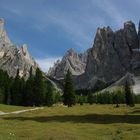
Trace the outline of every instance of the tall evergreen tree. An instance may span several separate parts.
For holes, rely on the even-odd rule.
[[[34,88],[34,78],[32,70],[32,66],[30,69],[30,74],[28,80],[26,82],[25,92],[24,95],[23,100],[24,98],[24,105],[27,106],[31,106],[35,105],[35,101]]]
[[[134,106],[134,100],[132,91],[130,85],[128,81],[126,81],[124,86],[124,90],[125,96],[126,105],[130,106]]]
[[[44,95],[44,81],[42,73],[38,67],[36,70],[36,72],[34,80],[34,97],[35,105],[38,106],[45,104],[44,103],[44,98],[45,100]]]
[[[23,77],[20,79],[20,91],[21,95],[20,104],[21,105],[23,106],[25,101],[24,99],[26,90],[26,83]]]
[[[11,83],[11,81],[12,83],[11,78],[9,78],[8,74],[7,74],[5,82],[4,93],[4,99],[3,103],[6,104],[10,104],[9,100],[10,98],[10,93]]]
[[[53,95],[54,90],[52,85],[50,85],[52,84],[48,82],[47,85],[47,92],[45,98],[45,104],[50,107],[51,106],[53,105],[54,101],[54,93]]]
[[[21,103],[22,91],[22,87],[21,83],[22,85],[21,80],[19,74],[19,70],[17,70],[17,74],[14,80],[11,90],[11,104],[14,105],[20,105]]]
[[[75,93],[73,83],[72,76],[70,70],[68,69],[65,79],[64,92],[63,96],[64,100],[63,101],[64,105],[68,105],[68,107],[70,107],[75,104],[75,99],[76,101],[75,97]]]

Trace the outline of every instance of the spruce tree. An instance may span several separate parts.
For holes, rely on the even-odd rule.
[[[113,93],[113,103],[115,103],[117,108],[118,106],[119,108],[119,102],[120,104],[119,100],[120,102],[120,97],[119,96],[120,92],[118,91],[115,93]]]
[[[68,105],[66,106],[70,107],[75,104],[75,93],[73,83],[72,76],[70,70],[68,69],[65,79],[64,92],[63,96],[64,100],[63,101],[64,105]]]
[[[89,104],[93,104],[94,102],[94,98],[93,100],[94,97],[91,91],[88,93],[88,95],[87,99]]]
[[[19,74],[19,70],[17,70],[17,72],[16,76],[12,85],[11,94],[11,104],[14,105],[20,105],[21,101],[22,93],[21,80]]]
[[[48,82],[47,87],[47,91],[45,99],[45,104],[50,107],[51,106],[53,105],[54,101],[54,96],[53,92],[54,90],[52,85],[50,85],[52,84]]]
[[[22,105],[23,107],[25,100],[24,100],[26,89],[26,83],[23,77],[20,79],[20,90],[21,94],[21,98],[20,102],[21,100],[20,105]]]
[[[30,69],[30,74],[28,80],[26,81],[25,92],[23,97],[24,101],[24,105],[27,106],[31,106],[35,105],[35,101],[34,88],[34,78],[32,70],[32,66]]]
[[[34,101],[36,106],[40,106],[44,104],[44,98],[45,100],[44,95],[44,82],[43,75],[40,69],[38,68],[37,67],[35,76],[34,81]]]
[[[125,96],[126,105],[130,106],[134,106],[134,102],[133,95],[130,85],[128,81],[126,81],[124,86],[124,90]]]

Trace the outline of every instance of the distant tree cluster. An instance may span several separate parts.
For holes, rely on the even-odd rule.
[[[132,89],[131,91],[131,87],[127,81],[126,82],[122,90],[117,90],[112,92],[106,91],[102,92],[94,93],[89,92],[87,99],[87,102],[90,104],[96,103],[99,104],[97,103],[102,104],[116,104],[118,106],[120,104],[126,104],[128,106],[134,106],[136,102],[137,103],[140,103],[140,95],[137,95],[133,94]]]
[[[17,74],[15,78],[9,77],[7,73],[7,72],[0,70],[0,103],[14,105],[33,106],[41,106],[43,105],[52,106],[54,103],[59,102],[60,98],[60,93],[57,92],[59,91],[56,91],[50,82],[45,79],[42,73],[38,67],[34,76],[32,73],[32,67],[30,70],[30,75],[27,81],[26,81],[22,78],[20,78],[19,73],[19,71],[17,71]]]
[[[119,107],[119,104],[126,104],[127,106],[131,106],[132,108],[135,104],[139,104],[140,102],[140,94],[136,95],[137,94],[133,94],[131,87],[129,83],[129,82],[126,81],[123,88],[120,90],[116,90],[111,92],[109,91],[96,92],[96,93],[91,90],[84,90],[84,92],[81,91],[83,90],[78,91],[76,97],[76,102],[82,105],[85,103],[94,104],[116,104],[116,107]],[[82,94],[80,96],[80,93],[84,93]]]

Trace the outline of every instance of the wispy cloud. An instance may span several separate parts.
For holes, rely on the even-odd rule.
[[[11,14],[16,15],[16,17],[19,16],[19,18],[26,19],[26,21],[31,20],[33,21],[33,24],[31,24],[31,28],[33,28],[41,32],[47,32],[47,30],[51,24],[55,24],[59,28],[61,28],[64,33],[65,31],[65,36],[68,40],[72,41],[75,45],[76,46],[81,48],[82,50],[90,47],[91,43],[93,39],[93,35],[96,30],[97,26],[104,25],[105,21],[100,17],[97,15],[91,13],[93,7],[89,6],[90,5],[86,2],[82,2],[84,3],[79,7],[81,8],[75,9],[77,10],[73,12],[71,11],[65,11],[61,9],[57,8],[51,8],[49,7],[40,9],[39,12],[37,10],[30,8],[32,9],[27,9],[24,11],[23,7],[19,7],[21,6],[14,8],[8,7]]]
[[[41,69],[45,72],[48,72],[49,68],[52,67],[57,60],[61,60],[61,57],[48,57],[44,58],[37,58],[35,59],[39,65]]]
[[[120,10],[118,8],[115,4],[113,4],[111,0],[100,0],[94,1],[96,0],[91,0],[93,5],[95,5],[101,10],[105,12],[106,18],[108,16],[109,17],[113,20],[112,21],[116,22],[118,25],[118,26],[122,25],[122,24],[126,19],[126,17],[124,17]]]
[[[38,57],[40,56],[45,58],[40,59],[36,59],[44,71],[47,71],[50,66],[52,66],[58,57],[45,57],[47,53],[52,56],[62,56],[68,47],[76,48],[74,49],[81,51],[85,51],[87,48],[92,47],[94,36],[96,32],[97,27],[108,26],[108,25],[116,29],[122,25],[128,18],[132,19],[139,16],[134,14],[139,12],[134,12],[135,6],[137,10],[139,10],[140,4],[139,0],[134,0],[134,2],[125,0],[124,1],[120,0],[115,1],[111,0],[70,0],[72,1],[66,0],[62,0],[59,2],[56,0],[38,0],[40,1],[28,0],[23,1],[15,0],[10,1],[8,0],[1,0],[0,11],[0,15],[4,15],[9,21],[12,21],[12,24],[18,26],[18,30],[15,26],[11,26],[12,30],[16,28],[17,33],[19,29],[19,33],[26,32],[20,36],[15,34],[14,39],[18,42],[21,37],[22,42],[27,40],[27,44],[31,47],[31,51],[34,57]],[[28,34],[31,37],[27,37]],[[137,3],[133,5],[132,3]],[[121,8],[119,7],[121,3]]]
[[[80,12],[82,11],[76,11],[76,13],[68,13],[64,14],[63,11],[53,11],[49,12],[48,16],[51,22],[52,22],[58,26],[65,32],[68,39],[72,41],[79,47],[82,49],[86,49],[90,47],[91,47],[91,43],[93,39],[93,36],[96,31],[97,27],[101,25],[103,26],[105,23],[105,21],[100,17],[89,13],[89,9],[88,11],[86,8],[85,13],[81,14]],[[85,4],[87,4],[86,2]]]

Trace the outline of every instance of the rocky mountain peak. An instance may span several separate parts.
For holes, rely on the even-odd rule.
[[[84,73],[86,67],[87,53],[79,54],[74,51],[74,49],[69,49],[64,56],[61,61],[57,61],[52,68],[50,68],[47,75],[50,77],[52,77],[56,79],[64,78],[65,75],[68,69],[70,69],[73,75],[79,75],[83,73]]]
[[[75,51],[73,48],[70,48],[67,52],[68,54],[72,54],[76,52]]]
[[[0,18],[0,41],[3,42],[4,45],[6,42],[7,46],[9,44],[11,44],[11,42],[5,30],[4,29],[4,19]]]
[[[139,48],[140,31],[140,29],[138,35],[136,30],[135,25],[132,21],[128,21],[124,23],[124,28],[117,31],[113,32],[111,28],[109,27],[98,28],[95,37],[93,46],[88,53],[87,65],[85,71],[82,75],[75,77],[75,84],[77,89],[94,89],[103,88],[107,85],[116,81],[122,77],[127,73],[131,73],[135,75],[140,75],[140,62],[139,64],[140,58],[140,52],[135,50]]]
[[[108,25],[107,27],[99,28],[97,28],[96,36],[103,34],[103,33],[112,32],[112,30]]]
[[[63,58],[65,59],[66,58],[77,58],[78,56],[78,55],[72,47],[71,49],[69,49],[66,53]]]
[[[128,21],[124,23],[124,30],[125,38],[129,47],[129,48],[134,49],[140,48],[139,47],[139,42],[137,32],[135,26],[135,25],[132,21]]]
[[[4,24],[4,20],[2,19],[0,19],[0,35],[2,33]]]
[[[124,22],[124,28],[135,28],[135,25],[131,20],[129,21]]]
[[[1,69],[8,72],[9,76],[15,77],[17,72],[17,70],[19,70],[19,74],[20,76],[25,78],[26,79],[28,78],[30,69],[32,66],[33,72],[33,74],[38,66],[38,65],[35,61],[30,55],[27,48],[27,44],[26,46],[25,44],[20,48],[10,41],[10,40],[4,28],[4,20],[2,19],[0,19],[0,51],[0,69]]]

